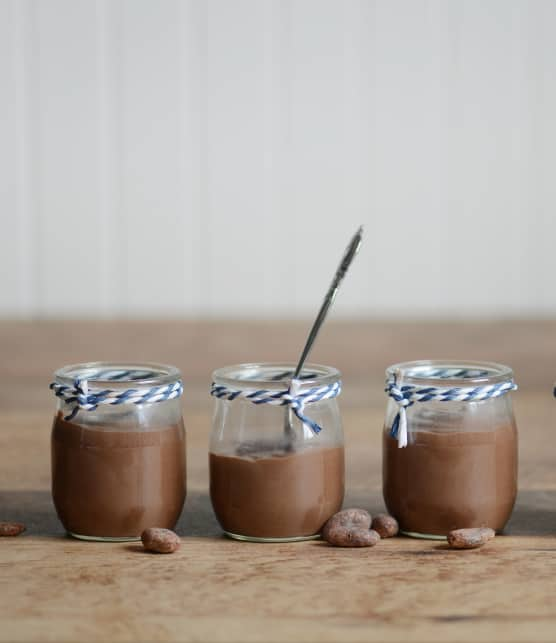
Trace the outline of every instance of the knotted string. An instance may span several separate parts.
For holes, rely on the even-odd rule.
[[[183,393],[183,384],[181,380],[168,384],[159,386],[135,388],[123,390],[106,389],[94,392],[89,392],[89,382],[93,382],[97,379],[116,381],[139,381],[143,378],[159,374],[143,371],[108,371],[100,373],[96,373],[88,379],[75,378],[72,386],[54,382],[48,387],[71,408],[71,412],[63,418],[67,421],[72,420],[80,410],[93,411],[100,405],[105,404],[110,405],[133,404],[139,405],[155,403],[177,398]],[[124,379],[122,373],[126,373]]]
[[[289,406],[295,415],[299,419],[303,426],[311,430],[314,434],[318,434],[323,429],[315,421],[304,414],[305,405],[323,400],[335,398],[341,391],[341,382],[337,381],[332,384],[319,387],[315,387],[301,392],[302,380],[291,380],[289,387],[281,391],[275,391],[264,389],[235,389],[213,383],[210,392],[212,396],[231,401],[237,398],[243,398],[255,404],[268,404],[276,406]]]
[[[398,438],[398,448],[403,448],[407,446],[407,419],[406,408],[414,403],[406,396],[408,387],[402,387],[402,372],[398,368],[395,373],[392,381],[388,382],[385,390],[389,396],[393,398],[398,405],[399,409],[395,417],[391,428],[390,435]]]
[[[398,368],[387,381],[385,391],[398,405],[398,412],[394,418],[390,431],[391,437],[398,439],[398,448],[405,448],[408,442],[406,409],[417,402],[437,401],[441,402],[460,401],[479,401],[499,397],[518,388],[513,380],[481,386],[461,387],[421,387],[413,385],[403,385],[402,380],[402,371]],[[478,376],[478,372],[474,370],[459,369],[456,376],[453,369],[435,369],[433,376],[427,373],[430,377],[441,378],[457,377],[461,378]]]

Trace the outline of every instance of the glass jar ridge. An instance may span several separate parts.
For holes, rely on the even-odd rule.
[[[489,527],[501,532],[511,515],[517,492],[517,434],[510,394],[516,388],[511,368],[497,363],[448,360],[432,360],[396,364],[388,368],[386,390],[389,396],[383,433],[383,494],[388,510],[398,519],[402,533],[422,537],[443,538],[453,529],[468,527]]]
[[[289,363],[237,364],[214,371],[212,393],[215,398],[215,409],[209,451],[210,485],[211,499],[216,516],[225,534],[237,539],[264,542],[280,542],[316,538],[325,521],[341,507],[344,491],[344,461],[343,434],[337,400],[340,390],[340,373],[332,367],[308,364],[293,388],[290,381],[296,366]],[[301,409],[294,406],[302,399],[307,405]]]
[[[55,371],[55,382],[50,386],[58,398],[51,436],[52,472],[52,494],[58,517],[69,534],[81,539],[118,541],[138,539],[145,528],[155,526],[173,528],[179,518],[186,495],[185,434],[181,409],[181,374],[176,367],[150,363],[94,362],[67,366]]]
[[[417,360],[399,363],[389,366],[386,370],[387,379],[400,374],[404,383],[417,385],[458,387],[463,386],[475,386],[498,383],[513,380],[513,372],[511,368],[505,365],[494,362],[458,360]]]

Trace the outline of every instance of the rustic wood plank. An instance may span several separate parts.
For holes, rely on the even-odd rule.
[[[381,510],[380,434],[385,400],[381,389],[383,366],[400,359],[446,355],[501,360],[514,366],[520,387],[514,398],[520,433],[520,491],[516,509],[506,534],[478,551],[450,552],[437,543],[400,538],[382,542],[372,550],[336,550],[318,542],[278,545],[239,544],[221,537],[207,497],[207,446],[212,406],[207,390],[212,367],[235,361],[293,358],[307,328],[302,322],[54,322],[0,322],[0,519],[24,520],[29,530],[17,539],[0,539],[0,641],[146,640],[219,641],[553,641],[556,631],[556,444],[552,438],[556,405],[551,393],[556,351],[553,321],[457,323],[342,322],[328,325],[314,355],[315,361],[336,364],[344,371],[343,415],[347,440],[348,503]],[[181,551],[169,557],[146,556],[136,544],[83,543],[65,538],[51,506],[49,436],[53,400],[46,388],[53,367],[74,361],[107,357],[163,360],[180,365],[187,381],[184,412],[188,428],[188,500],[177,530],[184,537]]]

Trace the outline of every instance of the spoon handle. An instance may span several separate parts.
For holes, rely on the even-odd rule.
[[[342,258],[316,318],[311,329],[294,374],[293,379],[298,378],[318,333],[334,300],[340,285],[350,265],[361,246],[363,228],[361,225],[350,242]]]

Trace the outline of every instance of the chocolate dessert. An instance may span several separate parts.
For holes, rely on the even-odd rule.
[[[458,431],[410,430],[408,447],[398,448],[398,440],[385,433],[383,447],[383,495],[388,510],[399,522],[401,531],[442,536],[455,529],[477,527],[489,527],[497,531],[502,530],[511,515],[517,492],[517,435],[514,423],[492,428],[487,426],[484,431]]]
[[[216,516],[224,531],[231,534],[257,538],[287,538],[312,536],[319,533],[325,522],[341,508],[344,494],[344,447],[324,448],[308,448],[294,451],[283,449],[256,449],[242,450],[239,455],[209,454],[211,499]]]
[[[144,529],[151,527],[173,528],[179,518],[186,495],[185,470],[185,445],[183,423],[145,430],[122,430],[107,426],[82,426],[74,421],[65,421],[59,413],[54,421],[51,444],[52,452],[52,491],[55,508],[65,529],[73,535],[102,538],[139,538]]]

